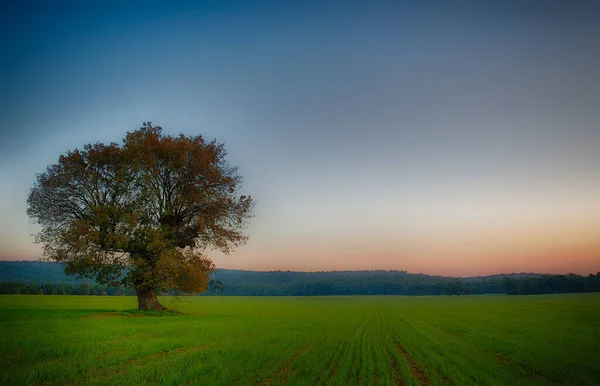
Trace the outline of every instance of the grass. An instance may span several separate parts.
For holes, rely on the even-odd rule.
[[[131,297],[53,296],[0,295],[0,384],[127,384],[276,385],[280,384],[321,385],[374,385],[422,385],[455,384],[459,385],[598,384],[600,377],[600,294],[528,296],[397,297],[187,297],[174,304],[180,312],[147,313],[135,311],[136,299]],[[162,301],[173,307],[168,298]]]

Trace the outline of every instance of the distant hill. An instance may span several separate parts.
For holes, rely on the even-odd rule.
[[[38,284],[51,283],[58,283],[79,284],[86,281],[91,282],[89,279],[76,279],[72,276],[65,275],[62,264],[53,262],[25,261],[0,261],[0,281],[5,282],[22,282]]]
[[[460,281],[464,283],[469,293],[503,293],[502,279],[506,277],[515,278],[529,277],[536,278],[542,275],[534,273],[525,273],[487,276],[487,277],[458,278],[407,273],[406,271],[338,271],[316,272],[272,271],[267,272],[218,269],[213,275],[213,279],[223,282],[223,290],[209,290],[207,294],[232,295],[356,295],[383,294],[422,295],[435,295],[444,294],[448,285]],[[0,261],[0,282],[16,282],[33,284],[64,283],[76,286],[86,282],[93,284],[91,279],[78,279],[64,274],[62,264],[50,262],[22,261]]]
[[[541,277],[540,273],[521,273],[499,274],[487,276],[457,278],[422,274],[407,273],[406,271],[390,270],[336,271],[308,272],[284,271],[261,271],[218,269],[214,276],[224,282],[228,282],[232,284],[244,283],[255,284],[273,283],[277,284],[309,281],[315,282],[344,279],[366,280],[374,278],[392,278],[407,277],[438,280],[439,279],[454,280],[459,279],[467,281],[485,279],[501,279],[505,277]],[[77,279],[64,273],[63,264],[54,262],[28,261],[0,261],[0,281],[12,281],[34,283],[66,283],[77,284],[86,281],[90,283],[90,279]]]
[[[458,282],[464,282],[468,293],[505,293],[501,284],[503,278],[542,277],[539,273],[516,273],[483,277],[458,278],[429,275],[419,273],[415,274],[396,270],[303,272],[285,271],[271,271],[265,272],[218,269],[213,276],[215,280],[222,280],[224,287],[222,295],[374,295],[378,294],[425,295],[443,295],[448,285]]]

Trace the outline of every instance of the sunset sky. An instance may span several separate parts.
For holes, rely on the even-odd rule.
[[[472,2],[419,2],[419,6],[396,2],[193,2],[172,5],[168,2],[76,2],[6,2],[0,7],[0,260],[39,259],[42,251],[30,235],[40,229],[26,217],[26,198],[36,176],[65,152],[89,142],[117,142],[147,120],[162,126],[167,134],[201,135],[226,143],[231,163],[239,166],[244,179],[244,192],[258,200],[248,243],[229,256],[210,253],[219,268],[316,271],[320,270],[395,269],[459,277],[511,272],[588,273],[600,271],[600,6],[593,2],[509,1],[486,7]]]

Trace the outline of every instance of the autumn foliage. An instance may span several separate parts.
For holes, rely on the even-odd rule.
[[[124,285],[137,291],[139,309],[163,309],[156,296],[160,291],[201,292],[207,289],[209,275],[214,269],[213,262],[203,254],[208,249],[217,249],[227,253],[246,242],[247,236],[244,231],[252,211],[252,197],[238,194],[242,181],[237,169],[227,163],[225,147],[215,141],[207,141],[201,136],[164,136],[161,127],[144,122],[143,127],[127,134],[122,144],[89,144],[60,156],[59,161],[37,177],[28,199],[28,215],[40,224],[42,229],[37,235],[37,241],[43,244],[45,258],[65,263],[67,273],[90,278],[107,285]]]

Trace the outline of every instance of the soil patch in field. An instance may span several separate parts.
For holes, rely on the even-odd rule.
[[[108,318],[137,317],[145,317],[145,315],[135,314],[124,313],[110,312],[105,312],[101,313],[93,314],[82,316],[81,319],[103,319]]]
[[[264,382],[265,385],[271,384],[277,377],[281,377],[280,382],[285,382],[289,380],[290,376],[294,374],[294,370],[291,368],[292,364],[308,350],[311,346],[310,345],[305,347],[300,350],[278,370],[275,373],[275,374]]]
[[[413,376],[415,376],[421,385],[428,386],[429,382],[425,376],[422,370],[416,362],[400,344],[399,342],[394,342],[395,346],[408,363],[411,369]]]
[[[499,353],[494,353],[494,357],[501,363],[506,366],[515,365],[528,374],[531,378],[542,382],[546,384],[551,384],[555,385],[559,383],[550,379],[524,364],[522,363],[514,362],[510,360],[503,356]]]
[[[405,384],[398,367],[398,363],[396,359],[388,347],[386,345],[386,350],[389,357],[391,361],[393,370],[394,370],[394,378],[397,386],[402,386]]]
[[[117,318],[131,318],[150,317],[173,316],[180,316],[185,314],[174,311],[144,311],[132,310],[130,311],[108,312],[104,312],[93,314],[85,315],[79,318],[82,319],[94,319]]]

